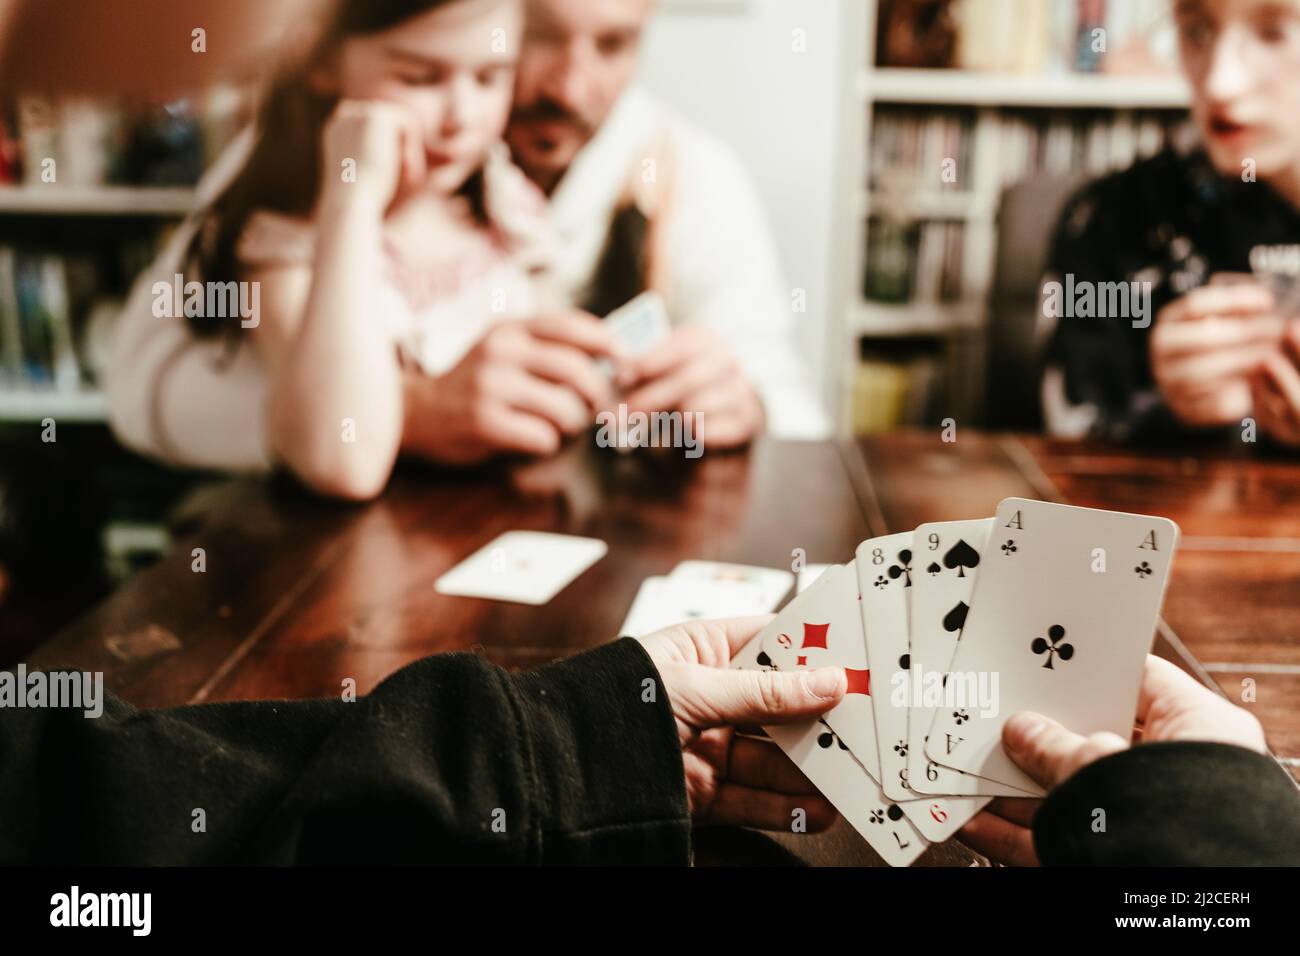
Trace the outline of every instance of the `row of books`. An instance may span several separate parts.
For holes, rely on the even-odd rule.
[[[870,300],[895,303],[913,302],[932,303],[956,302],[962,298],[962,273],[965,223],[939,220],[897,222],[877,217],[869,220],[863,286],[864,296]]]
[[[969,110],[922,110],[881,106],[876,109],[871,127],[868,169],[871,189],[890,189],[891,180],[902,178],[899,188],[941,191],[955,191],[969,188],[967,178],[973,166],[974,132],[974,112]]]
[[[1177,37],[1169,0],[932,0],[881,0],[878,17],[876,62],[882,66],[953,68],[1033,75],[1073,72],[1135,75],[1169,73],[1177,68]]]
[[[1182,112],[1137,115],[1119,111],[1099,114],[1082,113],[1039,115],[1003,115],[998,135],[999,182],[1005,186],[1034,175],[1062,176],[1072,172],[1085,172],[1093,176],[1130,166],[1134,161],[1151,156],[1163,149],[1186,122]]]
[[[73,187],[93,187],[107,185],[192,186],[229,140],[242,117],[242,99],[234,90],[219,89],[199,99],[181,100],[149,108],[131,107],[79,97],[58,99],[35,95],[5,96],[0,91],[0,185],[32,185],[56,183]]]
[[[995,123],[994,147],[983,157],[997,164],[997,180],[1002,187],[1034,174],[1062,175],[1077,171],[1097,175],[1127,166],[1162,149],[1186,120],[1180,110],[1155,112],[1005,110],[983,121]],[[891,194],[969,191],[975,181],[974,154],[975,125],[972,111],[880,107],[873,120],[868,170],[869,186],[873,191]]]
[[[86,384],[96,363],[86,352],[85,317],[94,309],[100,283],[95,260],[85,256],[65,256],[27,251],[0,245],[0,388],[11,390],[51,390],[74,393]]]

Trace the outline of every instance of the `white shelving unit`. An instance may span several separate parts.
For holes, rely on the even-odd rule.
[[[967,71],[868,67],[858,77],[859,94],[869,102],[881,103],[1009,108],[1175,109],[1187,106],[1189,89],[1180,77],[1137,77],[1079,74],[1049,74],[1042,77],[978,73]]]
[[[1170,113],[1186,108],[1190,93],[1181,77],[1072,74],[1009,75],[948,69],[909,69],[874,66],[877,2],[851,3],[858,7],[863,41],[845,47],[846,110],[845,123],[853,161],[848,186],[852,199],[844,204],[837,235],[850,251],[850,268],[843,294],[845,304],[838,355],[842,367],[840,417],[846,431],[851,428],[853,386],[860,340],[867,337],[978,335],[985,325],[996,252],[998,204],[1003,186],[999,164],[1001,118],[1009,111],[1100,111],[1139,116],[1152,112]],[[877,213],[898,220],[947,220],[965,223],[962,251],[962,298],[957,302],[882,303],[864,299],[863,285],[869,218]],[[903,106],[919,110],[962,111],[974,116],[968,168],[961,171],[961,190],[940,191],[937,171],[933,188],[922,183],[900,190],[871,193],[867,187],[873,120],[877,108]],[[981,382],[968,397],[976,402],[982,393]]]
[[[195,190],[186,188],[109,186],[105,187],[67,187],[52,184],[0,187],[0,214],[20,215],[151,216],[182,217],[195,206]]]
[[[48,417],[60,422],[92,423],[105,421],[107,412],[104,396],[98,391],[61,392],[53,390],[11,389],[0,387],[0,422],[39,422]]]

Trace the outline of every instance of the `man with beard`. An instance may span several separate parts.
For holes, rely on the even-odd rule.
[[[770,230],[751,182],[735,156],[714,137],[684,121],[632,82],[642,35],[655,6],[654,0],[528,0],[527,22],[507,139],[516,163],[549,198],[560,251],[554,278],[562,301],[603,316],[647,288],[662,294],[674,329],[667,340],[638,360],[619,382],[630,411],[704,412],[709,445],[720,448],[749,441],[765,424],[784,434],[818,428],[821,418],[798,358],[789,289],[784,287]]]

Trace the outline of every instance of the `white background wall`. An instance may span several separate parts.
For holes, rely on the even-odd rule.
[[[809,309],[802,317],[808,329],[802,344],[830,413],[834,414],[835,374],[841,365],[832,360],[845,304],[841,278],[846,264],[836,262],[837,214],[855,199],[841,188],[837,151],[861,145],[842,143],[844,80],[852,73],[842,64],[841,25],[855,19],[844,15],[842,0],[661,0],[661,8],[646,38],[641,67],[645,85],[698,124],[713,131],[737,151],[757,185],[773,225],[789,287],[806,289]],[[805,30],[806,53],[792,51],[794,30]]]

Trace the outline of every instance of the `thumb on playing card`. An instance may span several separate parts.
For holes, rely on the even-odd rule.
[[[780,724],[814,717],[834,707],[843,697],[847,687],[846,675],[842,667],[827,667],[814,670],[787,672],[701,668],[697,676],[694,724],[702,729],[714,726]]]
[[[1106,755],[1128,748],[1128,743],[1114,733],[1098,733],[1085,737],[1071,731],[1058,722],[1040,714],[1026,711],[1013,714],[1003,726],[1002,737],[1003,746],[1011,759],[1037,783],[1047,789],[1057,786],[1085,765]]]

